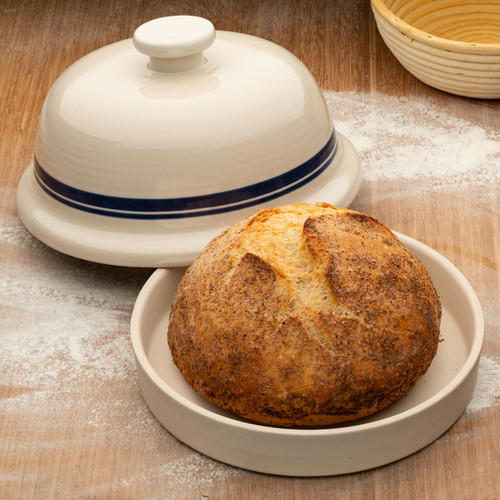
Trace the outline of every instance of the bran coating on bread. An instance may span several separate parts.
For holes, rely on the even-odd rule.
[[[249,420],[276,426],[322,426],[361,418],[380,410],[406,394],[426,371],[437,351],[441,310],[439,298],[425,267],[383,224],[364,214],[320,203],[291,205],[262,210],[234,225],[211,241],[186,272],[177,289],[169,318],[168,341],[173,360],[188,383],[200,394],[216,405]]]

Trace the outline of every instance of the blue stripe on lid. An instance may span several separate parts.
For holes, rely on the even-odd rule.
[[[334,130],[330,138],[322,149],[310,159],[298,166],[276,177],[241,188],[205,195],[189,197],[154,199],[115,197],[84,191],[61,182],[46,172],[35,157],[34,164],[35,178],[42,189],[59,202],[76,209],[95,214],[115,217],[137,219],[176,219],[218,214],[257,205],[287,194],[309,183],[329,166],[338,151],[338,143]]]

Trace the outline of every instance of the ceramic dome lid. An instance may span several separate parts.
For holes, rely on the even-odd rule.
[[[47,97],[40,119],[36,152],[37,161],[45,172],[64,184],[90,193],[129,198],[177,198],[198,196],[245,187],[284,174],[311,158],[326,145],[332,136],[333,128],[324,100],[307,68],[292,54],[274,43],[252,36],[228,32],[216,32],[209,21],[188,15],[153,20],[138,28],[133,38],[109,45],[87,55],[68,68],[55,83]]]
[[[360,172],[357,154],[347,139],[336,132],[321,91],[305,65],[289,51],[269,41],[250,35],[217,30],[208,20],[191,16],[175,16],[153,20],[139,27],[131,38],[101,48],[76,61],[55,81],[44,102],[38,128],[34,162],[27,169],[18,189],[18,211],[26,227],[40,240],[63,253],[106,264],[154,267],[188,265],[215,234],[256,210],[270,205],[323,201],[347,207],[360,187]]]

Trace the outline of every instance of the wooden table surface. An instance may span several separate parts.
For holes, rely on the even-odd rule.
[[[495,499],[500,497],[500,316],[499,311],[500,251],[500,102],[462,98],[428,87],[406,72],[388,51],[377,31],[368,0],[336,1],[261,0],[246,2],[224,0],[204,1],[3,0],[0,6],[0,499],[95,499],[265,498],[406,499]],[[417,239],[439,251],[460,269],[477,292],[485,314],[486,334],[476,391],[467,410],[442,437],[414,455],[377,469],[346,475],[316,478],[277,477],[238,469],[201,455],[175,439],[152,417],[139,391],[129,335],[129,320],[135,298],[152,270],[116,268],[82,261],[59,253],[38,242],[24,228],[16,213],[15,194],[21,175],[32,160],[38,120],[44,98],[54,81],[70,64],[94,49],[131,36],[135,28],[149,19],[174,14],[200,15],[211,20],[217,29],[237,31],[269,39],[289,49],[307,65],[323,90],[337,128],[352,140],[359,153],[364,175],[361,190],[350,207],[376,217],[392,229]]]

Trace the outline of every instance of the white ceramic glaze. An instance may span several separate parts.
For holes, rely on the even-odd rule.
[[[321,91],[305,65],[287,50],[267,40],[238,33],[216,31],[210,21],[192,16],[174,16],[151,21],[139,27],[132,38],[100,48],[74,63],[55,81],[43,105],[37,135],[34,165],[29,167],[19,187],[18,208],[24,223],[39,239],[58,250],[85,259],[112,264],[155,267],[186,264],[207,241],[203,232],[216,232],[260,207],[303,201],[325,201],[346,207],[359,189],[359,163],[351,144],[336,133]],[[186,233],[190,241],[200,232],[201,236],[194,252],[185,242]],[[162,238],[171,240],[152,249]],[[109,242],[101,241],[109,233]],[[147,255],[142,261],[138,252]]]
[[[209,20],[194,16],[184,16],[180,15],[156,19],[145,23],[136,29],[133,36],[133,42],[136,49],[153,58],[162,58],[171,59],[187,57],[198,54],[209,47],[215,41],[215,28]]]
[[[470,400],[475,385],[484,332],[484,321],[481,307],[476,295],[464,276],[443,256],[419,242],[403,235],[397,236],[426,266],[441,298],[443,308],[441,339],[436,356],[427,372],[408,395],[382,411],[362,420],[330,427],[311,429],[285,429],[256,424],[238,418],[212,405],[188,386],[173,363],[168,349],[167,338],[169,308],[178,283],[184,272],[184,268],[156,270],[138,295],[131,319],[131,339],[136,359],[139,382],[145,401],[159,421],[176,437],[196,450],[221,461],[240,467],[264,473],[294,476],[317,476],[350,473],[383,465],[410,455],[434,441],[458,419]]]
[[[469,97],[495,99],[500,97],[500,2],[496,0],[465,0],[461,2],[450,0],[413,0],[402,2],[395,0],[370,0],[379,32],[392,53],[406,69],[423,82],[436,88],[455,94]]]

